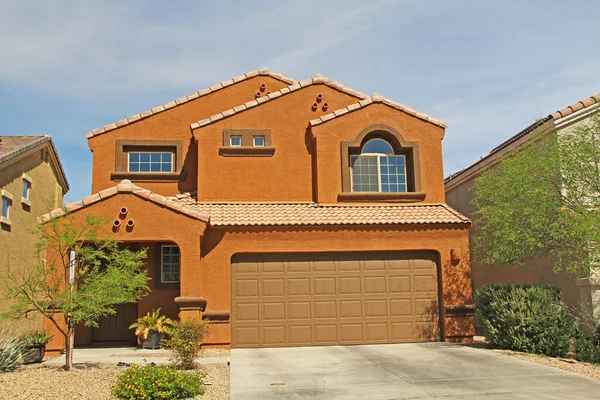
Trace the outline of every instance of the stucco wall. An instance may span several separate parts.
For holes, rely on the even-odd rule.
[[[318,191],[318,202],[329,203],[337,202],[338,194],[342,192],[342,167],[341,142],[355,140],[359,134],[364,129],[374,125],[386,125],[397,131],[406,142],[418,143],[419,153],[419,160],[415,160],[415,170],[420,170],[420,190],[426,193],[425,202],[440,203],[445,203],[442,161],[441,142],[444,135],[444,129],[392,108],[381,103],[377,103],[350,113],[317,126],[312,129],[316,139],[316,160]]]
[[[37,217],[50,210],[62,206],[63,190],[58,181],[50,163],[45,162],[40,159],[40,151],[39,149],[5,167],[0,172],[0,188],[9,192],[13,197],[12,206],[10,210],[10,219],[12,223],[10,227],[3,225],[0,229],[0,272],[5,275],[8,264],[13,272],[24,271],[37,265],[36,245],[39,237],[31,232],[37,225]],[[23,172],[33,179],[30,191],[31,206],[27,207],[21,200],[23,189],[22,176]],[[35,322],[21,321],[15,323],[0,320],[0,324],[6,324],[20,331],[35,327],[40,323],[38,318]],[[0,301],[0,312],[6,311],[10,305],[5,301]],[[4,285],[0,285],[0,298],[4,298]]]
[[[207,311],[230,311],[231,301],[231,257],[237,253],[270,253],[319,252],[360,252],[394,250],[433,250],[439,252],[442,288],[442,305],[446,306],[472,304],[472,298],[469,261],[468,256],[468,227],[436,226],[409,227],[403,226],[379,226],[377,227],[321,227],[317,229],[308,227],[281,227],[216,229],[211,227],[203,240],[202,253],[202,294],[207,300]],[[446,335],[449,340],[472,334],[472,320],[448,317],[445,320]],[[214,326],[207,340],[207,344],[229,344],[231,326],[227,323]],[[450,263],[450,252],[452,248],[460,249],[462,256],[459,264]]]
[[[320,83],[303,88],[193,131],[198,141],[199,152],[198,167],[198,201],[275,201],[282,202],[301,201],[308,202],[313,200],[312,154],[314,150],[310,133],[307,129],[308,121],[350,104],[358,102],[357,98],[331,88]],[[222,145],[223,129],[270,129],[272,134],[272,145],[276,148],[272,157],[226,157],[219,155],[218,148]],[[323,94],[323,99],[316,111],[311,108],[318,94]],[[322,110],[322,105],[325,101],[329,106],[326,112]]]
[[[139,121],[91,138],[88,143],[93,155],[92,186],[92,194],[115,185],[120,179],[112,181],[110,177],[111,172],[115,171],[115,157],[116,143],[117,139],[138,140],[183,140],[183,170],[188,174],[184,182],[156,182],[148,181],[138,182],[139,185],[158,193],[168,195],[196,190],[197,183],[198,148],[192,137],[190,124],[199,120],[254,99],[261,83],[265,83],[268,91],[275,91],[287,86],[287,83],[280,81],[269,76],[257,76],[198,98]]]
[[[528,260],[523,266],[484,265],[472,261],[472,276],[474,291],[489,283],[515,283],[550,284],[560,288],[567,303],[574,307],[578,306],[580,297],[575,277],[563,272],[556,274],[553,270],[554,259],[550,258]],[[474,195],[472,187],[476,177],[462,183],[446,193],[446,203],[471,219],[476,209],[472,202]],[[471,235],[476,233],[477,227],[474,223]]]

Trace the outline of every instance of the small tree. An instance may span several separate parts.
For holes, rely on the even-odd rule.
[[[474,204],[478,210],[475,214],[473,243],[475,260],[484,264],[521,265],[529,259],[551,255],[556,258],[555,270],[562,270],[581,276],[589,273],[591,265],[599,266],[600,256],[600,115],[596,114],[571,130],[563,130],[558,133],[537,134],[531,141],[504,159],[496,166],[487,170],[474,182]]]
[[[100,317],[116,314],[115,305],[134,302],[149,292],[148,282],[149,277],[144,267],[146,250],[134,251],[122,247],[112,236],[104,234],[108,221],[101,217],[86,215],[81,222],[72,213],[62,217],[53,219],[38,229],[40,238],[37,248],[40,262],[34,267],[16,272],[7,267],[5,276],[6,298],[11,301],[11,309],[2,316],[15,319],[30,317],[31,313],[41,315],[52,323],[64,338],[66,351],[65,369],[69,370],[72,364],[75,326],[82,323],[86,326],[97,327]],[[48,261],[43,259],[44,255],[48,256]]]

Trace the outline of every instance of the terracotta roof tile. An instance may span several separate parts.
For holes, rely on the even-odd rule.
[[[281,74],[273,72],[266,68],[263,67],[259,69],[225,81],[176,100],[124,119],[115,124],[110,124],[98,129],[94,129],[86,134],[86,138],[90,139],[91,138],[115,129],[118,127],[123,126],[161,112],[168,109],[222,89],[235,83],[260,75],[267,75],[284,82],[288,84],[292,84],[296,81]]]
[[[394,108],[405,112],[418,118],[447,129],[448,124],[447,123],[423,113],[418,112],[415,110],[377,94],[373,94],[373,95],[362,100],[356,103],[354,103],[313,120],[309,122],[309,126],[316,126],[345,114],[368,106],[373,103],[382,103]]]
[[[371,101],[369,96],[351,89],[347,88],[338,82],[328,79],[323,78],[321,75],[317,74],[313,78],[298,82],[295,82],[289,86],[263,96],[259,97],[254,100],[258,105],[272,100],[305,87],[317,84],[323,84],[341,91],[352,96],[362,99],[368,99]],[[206,125],[208,125],[217,120],[212,118],[216,116],[230,116],[237,113],[242,112],[248,108],[244,105],[240,105],[205,119],[195,122],[190,125],[191,129],[196,129]]]
[[[38,217],[38,222],[44,224],[55,218],[59,217],[65,214],[65,210],[68,212],[74,212],[85,207],[113,196],[119,193],[131,193],[141,198],[172,209],[180,213],[185,214],[192,218],[201,220],[205,222],[209,222],[209,216],[197,208],[191,207],[182,202],[152,192],[148,190],[135,185],[130,180],[123,180],[118,185],[103,190],[97,193],[88,196],[75,202],[65,205],[64,209],[60,208],[53,210],[48,213]]]
[[[191,195],[185,196],[178,195],[168,198],[173,201],[178,201],[201,212],[210,216],[210,226],[290,226],[313,225],[385,225],[408,224],[467,224],[471,221],[445,204],[415,205],[321,205],[314,203],[197,203]]]
[[[599,93],[564,108],[536,121],[518,133],[494,148],[485,156],[476,162],[465,168],[446,177],[445,182],[447,183],[455,179],[472,168],[488,159],[503,149],[534,131],[539,127],[552,120],[557,120],[562,118],[600,102],[600,93]]]

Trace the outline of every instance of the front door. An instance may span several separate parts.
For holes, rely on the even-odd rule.
[[[117,311],[115,315],[100,318],[99,323],[97,328],[92,328],[92,342],[128,342],[135,343],[135,339],[134,330],[128,328],[137,318],[137,303],[120,304],[115,307]]]

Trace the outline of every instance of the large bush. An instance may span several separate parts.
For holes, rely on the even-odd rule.
[[[166,399],[182,399],[191,398],[205,392],[201,376],[197,373],[193,372],[180,371],[173,367],[169,366],[157,366],[153,365],[139,366],[134,364],[119,376],[116,384],[112,386],[112,392],[115,397],[128,400],[149,399],[157,400]]]
[[[176,321],[169,325],[165,330],[169,338],[162,342],[164,347],[172,350],[174,354],[172,360],[175,366],[184,369],[194,369],[194,360],[198,355],[201,349],[201,343],[208,330],[208,323],[205,321],[198,321],[194,319],[188,319],[181,321]]]
[[[553,286],[545,285],[515,284],[493,284],[484,286],[475,294],[476,313],[484,328],[486,338],[491,345],[498,348],[544,355],[555,357],[565,355],[569,351],[571,337],[574,333],[572,318],[559,290]]]

